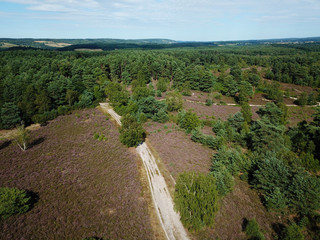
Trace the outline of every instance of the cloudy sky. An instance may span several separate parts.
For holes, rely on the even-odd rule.
[[[21,37],[42,38],[117,38],[128,39],[151,38],[166,38],[176,40],[201,41],[234,40],[260,39],[294,37],[305,37],[320,36],[320,0],[0,0],[0,37],[6,37],[17,38]]]

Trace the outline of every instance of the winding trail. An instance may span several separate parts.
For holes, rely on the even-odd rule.
[[[165,233],[167,239],[173,240],[177,239],[181,239],[185,240],[189,239],[188,235],[181,222],[180,217],[178,213],[174,211],[174,205],[166,183],[164,178],[161,173],[156,163],[155,157],[154,157],[147,144],[144,142],[135,149],[140,156],[142,160],[147,173],[149,185],[156,211],[162,227]],[[120,116],[112,109],[108,103],[100,103],[100,106],[111,115],[120,126],[121,126]]]

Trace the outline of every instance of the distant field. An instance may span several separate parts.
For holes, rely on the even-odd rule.
[[[0,48],[4,48],[17,47],[18,45],[10,43],[2,42],[0,44]]]
[[[22,215],[13,216],[5,221],[0,222],[0,239],[80,239],[93,236],[105,239],[152,239],[153,235],[145,198],[138,175],[137,157],[118,141],[118,129],[109,121],[105,120],[105,116],[96,109],[78,111],[71,115],[59,117],[51,122],[46,126],[32,132],[33,146],[24,153],[17,146],[9,145],[5,141],[0,141],[0,186],[15,187],[31,191],[40,197],[38,201],[30,211]],[[94,132],[100,135],[104,134],[106,141],[100,141],[93,138]]]
[[[85,51],[96,52],[100,52],[104,50],[102,49],[91,49],[87,48],[89,49],[85,48],[79,48],[81,49],[76,49],[73,51]]]
[[[34,41],[37,43],[42,43],[47,46],[52,47],[60,48],[69,46],[73,45],[68,43],[64,43],[49,41]]]

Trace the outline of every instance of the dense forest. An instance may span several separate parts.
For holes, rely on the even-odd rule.
[[[118,113],[123,116],[123,125],[120,130],[120,139],[126,146],[137,146],[147,135],[142,124],[150,119],[161,123],[172,121],[189,134],[192,140],[217,150],[212,159],[211,172],[209,176],[190,174],[183,175],[178,179],[175,200],[183,222],[190,230],[198,231],[206,226],[211,226],[214,214],[207,220],[208,214],[196,213],[199,209],[208,208],[208,201],[205,196],[183,199],[187,195],[179,186],[187,186],[194,191],[201,191],[202,186],[214,202],[210,213],[217,211],[216,200],[225,196],[233,189],[235,177],[247,182],[261,195],[261,200],[268,210],[288,218],[288,222],[277,234],[278,239],[295,239],[291,236],[315,238],[319,236],[320,210],[320,107],[315,108],[312,122],[303,121],[294,127],[286,127],[288,110],[284,102],[286,95],[280,88],[280,83],[285,83],[320,88],[320,44],[304,44],[236,46],[187,48],[148,50],[137,49],[94,52],[51,51],[45,50],[9,50],[0,52],[0,128],[5,129],[13,128],[22,123],[29,125],[33,123],[44,124],[48,121],[76,109],[95,106],[107,98]],[[241,111],[230,117],[225,121],[218,119],[203,121],[193,111],[184,111],[182,96],[191,95],[192,89],[206,93],[216,92],[234,98],[235,102],[241,107]],[[262,93],[271,101],[257,111],[259,118],[254,120],[248,103],[255,93]],[[320,100],[316,90],[310,93],[303,93],[295,99],[297,105],[316,105]],[[204,125],[212,127],[212,134],[206,135],[200,130]],[[263,234],[259,233],[253,239],[263,239]],[[212,99],[207,99],[207,105],[212,104]],[[164,95],[165,101],[156,100]],[[195,213],[191,218],[189,213]]]

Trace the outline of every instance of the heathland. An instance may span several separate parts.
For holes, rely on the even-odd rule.
[[[10,48],[0,51],[0,137],[0,187],[4,192],[12,188],[23,190],[29,198],[27,207],[8,214],[8,195],[0,193],[1,239],[23,238],[76,239],[91,237],[106,239],[158,239],[163,237],[152,203],[143,166],[133,147],[147,142],[166,181],[178,213],[191,239],[315,239],[319,236],[320,214],[320,109],[319,105],[320,69],[320,44],[316,42],[281,43],[269,42],[208,43],[176,43],[165,40],[130,42],[112,41],[101,43],[49,39],[25,40],[24,45],[14,40],[2,39],[3,45]],[[111,117],[94,108],[102,102],[108,102],[121,117],[122,126],[117,128]]]

